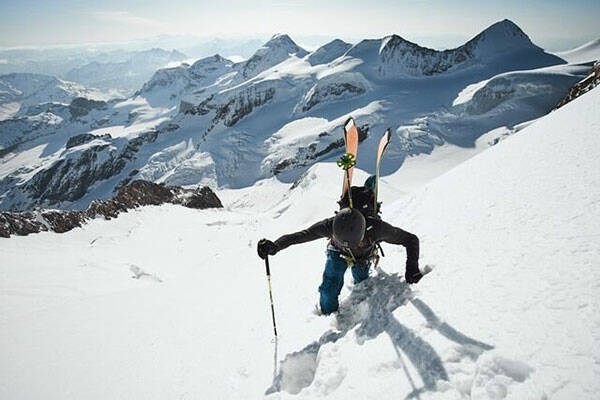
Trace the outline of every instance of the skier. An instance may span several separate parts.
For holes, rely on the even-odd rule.
[[[333,217],[322,220],[304,230],[282,236],[273,242],[263,238],[258,242],[257,251],[260,258],[264,259],[269,255],[274,255],[280,251],[292,245],[303,243],[321,238],[328,238],[327,256],[321,284],[319,287],[320,297],[319,303],[322,314],[330,314],[338,310],[339,305],[338,298],[343,286],[344,272],[350,267],[355,284],[368,278],[370,265],[377,248],[380,242],[402,245],[406,248],[407,255],[405,277],[407,283],[417,283],[423,276],[418,268],[419,248],[418,236],[386,223],[377,216],[365,215],[359,211],[362,205],[356,204],[353,208],[347,207],[342,209]],[[374,190],[375,177],[370,177],[365,183],[365,189]]]

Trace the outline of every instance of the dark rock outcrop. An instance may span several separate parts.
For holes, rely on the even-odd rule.
[[[571,88],[566,96],[559,102],[555,108],[556,110],[583,94],[600,85],[600,61],[596,61],[595,63],[588,73],[588,75],[584,79],[577,83]]]
[[[91,110],[96,109],[106,109],[107,103],[103,101],[98,101],[89,99],[82,97],[78,97],[73,99],[69,106],[69,110],[73,118],[81,117],[87,115]]]
[[[316,87],[314,91],[310,96],[305,105],[303,106],[302,111],[304,112],[308,111],[315,106],[328,99],[334,99],[344,95],[352,95],[357,96],[365,93],[367,91],[363,88],[346,82],[347,83],[334,83],[320,87]]]
[[[38,172],[23,186],[26,192],[39,203],[50,205],[64,201],[76,201],[86,194],[90,186],[99,181],[108,179],[120,173],[130,161],[134,159],[137,152],[143,144],[154,142],[158,135],[158,131],[148,131],[129,141],[125,147],[120,152],[108,142],[91,145],[73,157],[59,159],[48,168]],[[82,134],[70,138],[66,147],[79,145],[91,140],[98,139],[110,140],[110,135],[96,136],[88,134]]]
[[[99,139],[109,140],[113,138],[110,134],[100,135],[100,136],[87,133],[80,134],[76,135],[69,138],[66,144],[67,149],[91,142],[92,140]]]
[[[0,237],[8,238],[12,235],[18,235],[22,236],[43,231],[52,231],[58,233],[66,232],[83,225],[87,220],[102,216],[106,219],[116,218],[121,212],[147,205],[176,204],[195,209],[222,208],[222,203],[213,191],[208,187],[192,189],[187,189],[177,186],[167,186],[137,179],[121,189],[116,196],[110,200],[102,201],[95,201],[84,211],[74,211],[50,210],[17,213],[13,212],[0,212]]]
[[[232,127],[243,118],[248,115],[255,109],[264,105],[274,99],[276,92],[275,88],[269,87],[263,89],[252,86],[239,92],[235,95],[231,97],[223,98],[212,95],[197,105],[192,107],[181,105],[179,109],[185,109],[184,113],[191,115],[205,115],[214,110],[215,113],[204,135],[208,134],[216,125],[222,122],[227,127]]]
[[[83,150],[76,158],[59,159],[50,167],[36,173],[24,187],[32,198],[50,202],[73,201],[80,199],[94,182],[107,179],[117,174],[125,167],[126,161],[108,144],[93,145],[88,149]]]

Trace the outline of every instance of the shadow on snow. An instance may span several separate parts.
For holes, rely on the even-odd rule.
[[[321,346],[338,341],[356,327],[356,336],[359,344],[376,337],[385,332],[391,340],[408,380],[412,386],[412,390],[408,397],[418,397],[421,392],[434,390],[438,380],[448,380],[448,376],[441,359],[434,348],[410,329],[402,324],[393,316],[393,312],[399,307],[409,302],[423,315],[429,326],[448,339],[467,348],[476,359],[483,351],[491,350],[493,346],[471,338],[455,329],[447,323],[442,321],[422,300],[415,298],[408,284],[397,274],[388,274],[380,270],[377,274],[355,286],[348,298],[343,301],[336,316],[338,331],[328,330],[316,341],[296,352],[288,354],[280,364],[279,372],[275,373],[272,385],[267,389],[265,394],[269,394],[284,391],[294,394],[311,385],[314,379],[318,365],[318,354]],[[424,385],[421,389],[417,387],[402,359],[402,353],[406,356],[418,372]]]

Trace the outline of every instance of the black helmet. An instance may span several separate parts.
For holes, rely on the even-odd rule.
[[[365,233],[366,222],[362,213],[355,209],[349,208],[342,208],[336,215],[333,221],[333,235],[334,241],[345,247],[349,247],[352,248],[357,246],[363,238]]]

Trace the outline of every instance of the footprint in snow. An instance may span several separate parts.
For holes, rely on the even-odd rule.
[[[132,278],[135,279],[148,279],[157,282],[163,282],[160,278],[153,274],[148,273],[143,270],[137,266],[132,264],[130,266],[130,270],[133,274]]]

